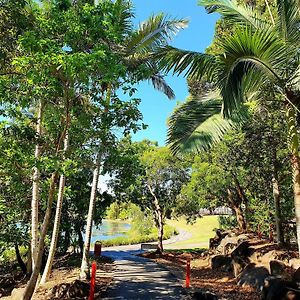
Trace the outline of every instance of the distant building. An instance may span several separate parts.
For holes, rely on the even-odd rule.
[[[233,215],[233,212],[231,208],[225,206],[221,206],[214,209],[215,210],[211,210],[204,208],[199,210],[199,215],[203,215],[201,216],[208,215]]]

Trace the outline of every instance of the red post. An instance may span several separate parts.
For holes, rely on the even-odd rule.
[[[187,259],[186,270],[186,288],[189,288],[190,286],[191,269],[190,266],[190,258]]]
[[[92,264],[92,270],[90,286],[90,291],[88,300],[94,300],[95,286],[96,269],[97,266],[95,260]]]
[[[94,245],[94,255],[97,256],[101,256],[101,242],[97,241],[96,241]]]

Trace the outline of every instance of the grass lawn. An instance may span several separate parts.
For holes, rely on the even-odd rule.
[[[181,218],[177,220],[168,220],[167,223],[169,225],[176,228],[178,231],[183,230],[191,234],[191,237],[186,240],[177,242],[168,246],[167,248],[171,247],[178,248],[182,247],[183,248],[197,248],[195,247],[204,248],[208,248],[209,239],[215,235],[214,229],[219,227],[218,216],[205,216],[201,218],[198,218],[194,224],[187,224],[185,219]]]

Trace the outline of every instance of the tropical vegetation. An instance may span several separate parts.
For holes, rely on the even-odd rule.
[[[153,15],[136,27],[133,4],[128,0],[75,1],[65,0],[34,1],[29,0],[2,0],[0,5],[0,171],[0,262],[10,260],[12,251],[27,282],[22,299],[31,299],[36,287],[48,282],[56,257],[72,251],[81,253],[80,279],[85,280],[90,277],[90,257],[91,237],[94,226],[100,226],[103,218],[132,220],[132,226],[127,236],[103,244],[110,245],[157,241],[158,253],[164,252],[163,239],[175,234],[171,219],[184,218],[190,224],[197,224],[204,213],[214,214],[222,208],[233,215],[220,217],[219,222],[222,228],[235,228],[239,232],[253,231],[269,237],[275,232],[275,239],[280,247],[296,242],[300,254],[300,156],[299,152],[300,72],[300,5],[299,0],[199,0],[208,13],[217,13],[220,17],[216,25],[214,41],[203,53],[179,49],[171,45],[172,38],[189,23],[184,19],[172,18],[162,13]],[[147,128],[139,106],[142,100],[136,97],[140,82],[146,81],[171,100],[175,98],[174,92],[165,79],[166,73],[186,76],[189,94],[186,100],[178,104],[168,119],[167,145],[160,147],[155,140],[134,141],[133,134]],[[108,178],[106,191],[101,189],[104,178]],[[211,219],[209,234],[216,219]]]

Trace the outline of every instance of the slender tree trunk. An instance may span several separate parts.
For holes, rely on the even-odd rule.
[[[241,208],[240,203],[236,203],[238,202],[234,200],[234,197],[231,190],[229,189],[227,189],[228,197],[229,202],[231,206],[235,213],[238,225],[239,231],[241,232],[245,232],[246,230],[246,223],[244,215]]]
[[[27,273],[27,269],[26,265],[23,260],[20,254],[19,247],[18,248],[18,243],[15,243],[15,252],[18,263],[24,275],[28,274]]]
[[[69,228],[65,230],[64,241],[64,250],[63,248],[64,254],[66,254],[70,246],[71,237]]]
[[[297,155],[293,154],[291,157],[291,161],[293,173],[293,177],[294,195],[294,203],[295,207],[296,223],[297,239],[299,255],[300,257],[300,160],[299,155]]]
[[[240,212],[242,214],[243,218],[243,220],[240,219],[241,223],[239,227],[242,226],[242,222],[245,222],[245,231],[247,231],[247,225],[248,223],[247,216],[249,208],[248,207],[248,200],[244,191],[236,175],[232,173],[236,187],[237,194],[240,199],[240,203],[238,206],[238,211],[237,213],[235,208],[236,215],[238,213],[240,216]],[[244,215],[241,209],[241,203],[244,203],[245,205],[245,212]]]
[[[160,213],[158,213],[158,252],[159,254],[163,253],[163,236],[164,230],[162,214]]]
[[[272,155],[273,175],[272,182],[275,211],[275,217],[276,235],[277,243],[281,245],[284,244],[284,237],[282,227],[282,222],[280,204],[280,191],[278,179],[277,164],[277,158],[276,149],[272,147]]]
[[[233,206],[234,212],[235,212],[238,225],[240,233],[241,232],[245,232],[246,230],[246,224],[244,216],[242,211],[240,207],[241,206]]]
[[[293,178],[294,201],[296,221],[296,228],[297,236],[298,252],[300,257],[300,169],[299,146],[299,139],[297,130],[297,126],[296,113],[294,107],[288,104],[286,113],[288,126],[288,138],[291,155],[291,162]]]
[[[158,240],[158,248],[157,252],[160,254],[163,253],[163,234],[164,230],[163,215],[161,207],[157,198],[153,190],[149,184],[147,184],[147,186],[150,192],[153,197],[153,201],[157,218]]]
[[[86,279],[90,277],[89,266],[89,261],[90,243],[92,231],[93,219],[95,207],[96,198],[97,194],[97,188],[99,179],[100,169],[101,154],[99,151],[96,160],[95,168],[93,174],[93,180],[91,190],[89,208],[87,219],[86,229],[85,240],[82,259],[80,274],[80,279]]]
[[[36,259],[38,243],[38,210],[40,194],[39,188],[40,186],[40,171],[37,163],[41,155],[41,151],[40,138],[42,134],[42,120],[43,114],[44,104],[41,99],[38,106],[38,111],[36,129],[37,142],[35,148],[35,166],[33,169],[32,197],[31,206],[31,240],[32,262],[32,266],[34,267]]]
[[[47,232],[50,220],[53,200],[55,191],[56,183],[58,175],[57,172],[54,172],[51,177],[50,187],[49,190],[47,207],[42,227],[39,240],[37,255],[36,263],[34,267],[30,278],[28,282],[27,283],[24,293],[21,299],[22,300],[30,300],[34,292],[38,277],[40,272],[42,262],[43,250],[44,252],[45,239]]]
[[[59,234],[60,221],[61,217],[63,199],[64,195],[65,183],[66,179],[65,174],[61,174],[60,176],[59,187],[57,203],[54,224],[51,241],[50,248],[46,265],[41,281],[41,284],[45,284],[48,279],[50,275],[52,268],[55,253]],[[65,136],[64,143],[64,153],[66,153],[68,149],[69,143],[69,134],[67,129]]]
[[[76,229],[76,230],[78,237],[78,242],[81,255],[82,254],[83,254],[84,243],[82,235],[82,230],[81,226],[78,226]]]
[[[39,274],[41,269],[43,255],[45,243],[45,239],[50,221],[52,208],[52,205],[55,192],[56,184],[58,176],[58,171],[54,171],[51,176],[46,210],[43,223],[41,229],[39,239],[37,254],[36,264],[33,269],[29,281],[28,281],[23,295],[22,296],[21,300],[30,300],[34,292]],[[56,145],[56,156],[61,148],[61,143],[64,138],[66,133],[66,128],[61,134]]]
[[[26,270],[27,268],[27,275],[30,275],[32,272],[32,254],[31,247],[29,244],[29,249],[27,255]]]

